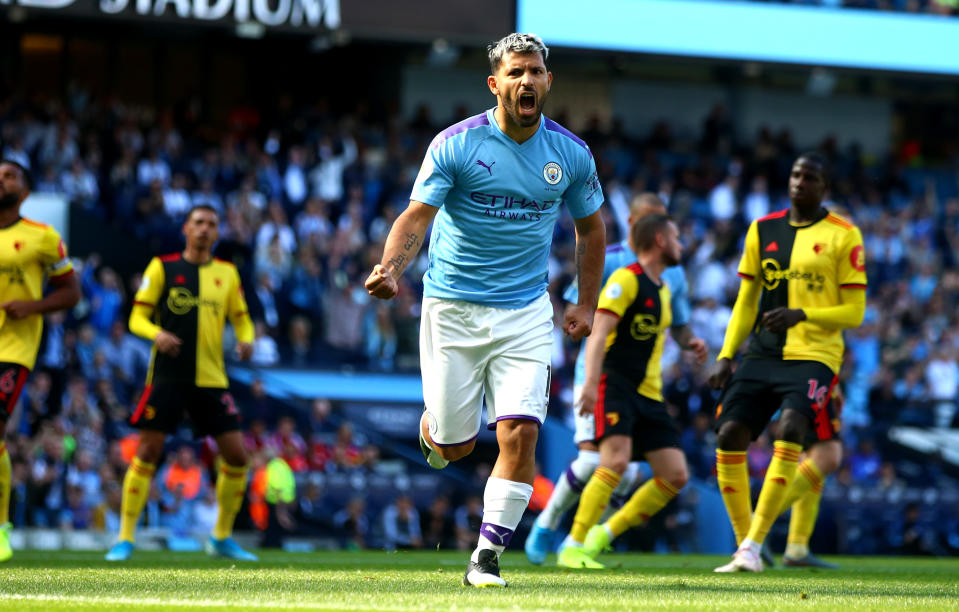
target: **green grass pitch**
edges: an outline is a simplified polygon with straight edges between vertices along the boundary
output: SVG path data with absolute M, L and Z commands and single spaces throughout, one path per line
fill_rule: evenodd
M 22 551 L 0 568 L 0 610 L 47 610 L 55 609 L 106 610 L 151 609 L 160 610 L 316 609 L 339 610 L 631 610 L 644 609 L 775 610 L 959 610 L 959 559 L 869 558 L 832 558 L 843 565 L 840 571 L 770 569 L 759 575 L 717 575 L 711 569 L 727 560 L 718 556 L 625 554 L 600 557 L 612 567 L 604 571 L 569 571 L 550 565 L 535 567 L 528 564 L 520 550 L 507 552 L 502 561 L 503 576 L 511 583 L 508 589 L 474 589 L 460 584 L 468 553 L 444 552 L 326 552 L 307 554 L 264 552 L 258 564 L 240 564 L 208 558 L 201 553 L 138 552 L 129 564 L 107 564 L 98 553 Z

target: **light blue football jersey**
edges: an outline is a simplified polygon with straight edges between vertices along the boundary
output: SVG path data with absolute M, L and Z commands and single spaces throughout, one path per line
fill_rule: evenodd
M 671 296 L 672 326 L 681 326 L 688 323 L 690 315 L 690 307 L 688 295 L 688 286 L 684 271 L 681 266 L 673 266 L 664 269 L 661 277 L 670 289 Z M 604 286 L 609 278 L 615 270 L 636 263 L 636 255 L 629 247 L 628 241 L 623 241 L 607 246 L 602 280 L 600 286 Z M 583 384 L 585 380 L 585 339 L 580 346 L 574 370 L 574 385 L 578 386 Z M 566 302 L 574 304 L 578 302 L 578 285 L 575 281 L 565 290 L 563 297 Z
M 592 154 L 585 143 L 563 127 L 543 116 L 536 134 L 520 145 L 498 128 L 493 109 L 460 122 L 440 133 L 431 144 L 413 188 L 410 199 L 441 208 L 434 220 L 429 248 L 429 266 L 424 277 L 424 296 L 466 301 L 482 305 L 515 309 L 528 305 L 547 291 L 547 264 L 554 226 L 563 204 L 574 218 L 585 218 L 600 208 L 603 198 Z

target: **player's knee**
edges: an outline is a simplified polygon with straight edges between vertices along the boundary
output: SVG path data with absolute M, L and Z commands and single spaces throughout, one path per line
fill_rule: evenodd
M 229 466 L 237 468 L 246 467 L 248 464 L 248 456 L 244 450 L 229 452 L 225 450 L 221 450 L 221 458 Z
M 778 434 L 778 439 L 797 444 L 801 444 L 808 428 L 808 418 L 794 410 L 785 410 L 781 419 Z
M 664 479 L 675 489 L 678 491 L 685 487 L 688 482 L 689 478 L 688 470 L 684 464 L 683 466 L 679 466 L 671 470 L 666 474 Z
M 512 419 L 497 422 L 497 437 L 501 453 L 505 452 L 516 455 L 529 455 L 535 452 L 535 448 L 538 437 L 539 426 L 535 421 L 520 419 Z
M 620 455 L 606 458 L 601 463 L 602 466 L 615 472 L 621 475 L 625 473 L 628 467 L 630 458 L 626 455 Z
M 463 458 L 471 453 L 475 447 L 476 440 L 472 440 L 462 445 L 435 447 L 438 454 L 445 459 L 449 461 L 455 461 Z
M 719 430 L 717 436 L 717 442 L 719 449 L 726 451 L 744 451 L 748 448 L 751 438 L 751 433 L 747 427 L 739 423 L 731 421 L 722 425 Z
M 832 440 L 815 445 L 810 452 L 810 456 L 812 460 L 823 475 L 828 475 L 833 473 L 839 469 L 842 459 L 842 452 L 841 445 L 838 441 Z
M 159 464 L 162 454 L 163 444 L 145 440 L 141 440 L 138 445 L 136 455 L 140 461 L 153 465 Z

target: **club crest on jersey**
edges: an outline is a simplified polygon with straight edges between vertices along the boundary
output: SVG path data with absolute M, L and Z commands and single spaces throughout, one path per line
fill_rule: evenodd
M 544 166 L 543 173 L 544 179 L 551 185 L 555 185 L 559 183 L 563 176 L 563 171 L 560 165 L 555 162 L 549 162 Z

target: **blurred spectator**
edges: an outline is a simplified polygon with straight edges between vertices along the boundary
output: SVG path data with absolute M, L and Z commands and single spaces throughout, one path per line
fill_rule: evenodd
M 873 440 L 863 437 L 859 442 L 855 450 L 849 457 L 848 462 L 853 480 L 858 483 L 870 485 L 874 484 L 878 478 L 881 464 L 881 458 L 875 448 Z
M 421 514 L 421 532 L 423 539 L 423 547 L 430 550 L 449 549 L 455 547 L 455 530 L 449 497 L 441 494 L 433 498 L 429 508 L 425 513 Z
M 254 365 L 262 367 L 267 367 L 275 365 L 279 362 L 279 352 L 276 341 L 269 335 L 269 331 L 266 325 L 263 321 L 257 320 L 255 323 L 255 337 L 253 345 L 253 355 L 250 361 Z
M 471 495 L 466 500 L 464 504 L 456 509 L 454 516 L 454 521 L 456 536 L 457 550 L 471 550 L 478 535 L 482 524 L 483 501 L 479 496 Z
M 299 497 L 297 507 L 296 520 L 303 535 L 324 536 L 332 534 L 332 518 L 334 511 L 324 499 L 322 487 L 318 478 L 311 478 L 307 483 L 303 493 Z
M 196 501 L 192 508 L 193 512 L 192 522 L 193 526 L 193 532 L 196 537 L 204 539 L 213 531 L 217 520 L 218 508 L 216 498 L 216 493 L 214 487 L 208 487 L 201 498 Z
M 898 553 L 906 555 L 934 555 L 935 535 L 928 524 L 921 520 L 921 511 L 918 503 L 912 502 L 905 506 L 901 529 L 901 542 Z
M 365 514 L 366 508 L 366 503 L 363 497 L 354 497 L 347 503 L 346 507 L 334 514 L 333 519 L 334 526 L 338 531 L 341 545 L 348 550 L 364 549 L 369 531 L 369 522 Z
M 420 523 L 420 516 L 411 499 L 405 495 L 401 495 L 383 511 L 382 519 L 384 532 L 384 546 L 387 550 L 406 549 L 417 549 L 423 546 Z
M 281 548 L 286 535 L 292 533 L 296 526 L 292 515 L 295 498 L 296 487 L 293 472 L 290 467 L 282 457 L 272 457 L 265 466 L 266 474 L 266 489 L 263 497 L 267 507 L 267 522 L 260 545 L 265 548 Z

